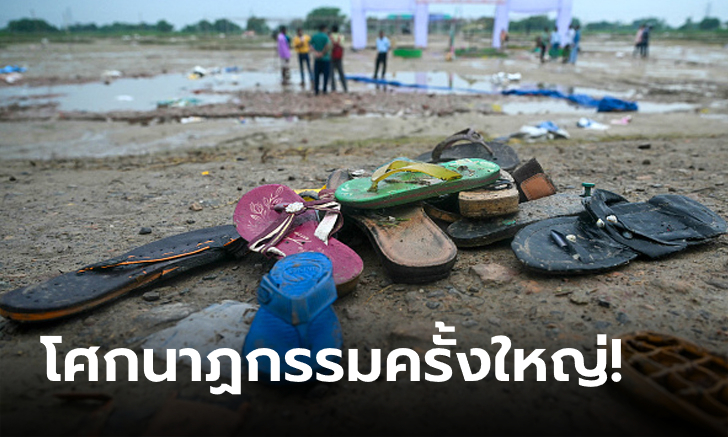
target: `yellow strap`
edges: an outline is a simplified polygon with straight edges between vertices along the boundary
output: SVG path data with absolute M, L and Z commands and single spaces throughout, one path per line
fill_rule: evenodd
M 412 172 L 423 173 L 445 181 L 449 180 L 458 179 L 463 176 L 459 173 L 448 169 L 442 166 L 434 164 L 396 160 L 391 163 L 386 167 L 382 167 L 376 170 L 371 176 L 372 184 L 368 191 L 373 192 L 377 191 L 379 182 L 393 174 L 401 172 Z

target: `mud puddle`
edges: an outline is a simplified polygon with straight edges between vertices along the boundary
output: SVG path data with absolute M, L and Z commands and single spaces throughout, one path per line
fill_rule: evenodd
M 208 76 L 193 80 L 184 75 L 176 74 L 168 74 L 145 78 L 121 78 L 113 81 L 107 85 L 101 82 L 93 83 L 32 87 L 25 86 L 0 88 L 0 107 L 16 103 L 21 105 L 32 104 L 57 103 L 59 111 L 73 111 L 104 112 L 122 110 L 144 111 L 156 109 L 159 102 L 168 102 L 180 104 L 210 104 L 225 103 L 231 100 L 231 93 L 243 90 L 283 91 L 279 75 L 271 72 L 242 72 L 233 74 L 223 74 Z

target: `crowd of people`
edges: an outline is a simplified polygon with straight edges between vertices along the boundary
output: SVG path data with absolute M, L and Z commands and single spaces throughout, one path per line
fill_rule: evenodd
M 580 25 L 571 23 L 567 32 L 563 42 L 556 25 L 550 33 L 548 27 L 545 27 L 542 33 L 536 37 L 536 48 L 540 54 L 540 60 L 542 63 L 547 61 L 546 54 L 548 53 L 550 59 L 554 60 L 562 56 L 562 63 L 567 63 L 576 64 L 577 59 L 580 48 L 581 32 Z
M 284 84 L 290 83 L 290 68 L 291 48 L 297 54 L 301 86 L 305 86 L 306 79 L 310 79 L 315 95 L 336 91 L 337 86 L 336 73 L 344 93 L 349 91 L 344 70 L 344 52 L 345 36 L 340 33 L 337 25 L 333 25 L 329 32 L 327 25 L 319 25 L 318 32 L 311 36 L 306 34 L 299 27 L 293 39 L 288 36 L 286 27 L 282 26 L 276 38 L 278 55 L 281 62 L 282 80 Z M 580 24 L 571 23 L 563 39 L 556 25 L 551 31 L 547 26 L 536 38 L 536 49 L 540 54 L 540 62 L 560 59 L 564 63 L 576 64 L 580 48 L 581 35 Z M 386 74 L 388 54 L 392 47 L 390 41 L 381 30 L 375 44 L 377 53 L 373 78 L 383 80 Z M 642 24 L 637 32 L 633 56 L 648 57 L 651 26 Z M 500 36 L 502 47 L 508 42 L 508 33 L 503 29 Z M 313 69 L 310 63 L 313 56 Z
M 288 35 L 286 26 L 282 26 L 276 36 L 278 56 L 280 60 L 282 79 L 283 84 L 288 84 L 290 80 L 290 68 L 291 48 L 297 54 L 301 80 L 300 85 L 305 86 L 306 78 L 310 79 L 315 95 L 321 93 L 326 94 L 329 90 L 336 91 L 336 76 L 337 72 L 343 92 L 349 92 L 344 71 L 344 52 L 345 36 L 340 33 L 337 25 L 333 25 L 329 32 L 327 25 L 322 24 L 313 36 L 306 35 L 301 28 L 297 28 L 296 35 L 292 40 Z M 381 79 L 385 78 L 388 54 L 391 49 L 391 42 L 381 30 L 376 41 L 377 54 L 375 65 L 374 79 L 376 80 L 381 66 Z M 313 71 L 311 67 L 311 55 L 313 59 Z

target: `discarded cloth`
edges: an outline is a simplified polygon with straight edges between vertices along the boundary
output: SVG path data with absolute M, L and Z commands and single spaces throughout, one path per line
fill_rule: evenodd
M 609 126 L 595 121 L 589 118 L 583 117 L 577 122 L 577 126 L 581 128 L 593 130 L 605 130 L 609 129 Z
M 567 131 L 559 127 L 551 121 L 545 121 L 535 126 L 525 125 L 521 127 L 519 131 L 508 136 L 510 137 L 517 138 L 535 139 L 546 138 L 550 139 L 559 138 L 563 138 L 567 139 L 571 137 Z

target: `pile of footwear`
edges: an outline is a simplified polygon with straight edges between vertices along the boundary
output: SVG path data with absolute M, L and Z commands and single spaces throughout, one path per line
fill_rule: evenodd
M 563 275 L 602 272 L 622 266 L 637 258 L 659 258 L 705 242 L 726 232 L 726 221 L 693 199 L 677 195 L 658 195 L 646 202 L 632 203 L 619 195 L 584 183 L 583 193 L 559 193 L 536 159 L 521 163 L 514 149 L 502 142 L 488 142 L 473 129 L 465 129 L 440 142 L 434 149 L 413 159 L 402 157 L 383 164 L 370 173 L 340 169 L 330 174 L 325 187 L 312 190 L 297 190 L 277 184 L 259 186 L 242 195 L 232 215 L 233 225 L 204 229 L 170 237 L 42 283 L 0 295 L 0 314 L 10 319 L 29 322 L 56 319 L 91 309 L 143 286 L 149 286 L 194 268 L 212 265 L 223 260 L 259 255 L 279 260 L 261 282 L 257 295 L 260 306 L 241 349 L 243 356 L 259 348 L 270 348 L 282 354 L 294 348 L 310 349 L 312 358 L 317 350 L 342 347 L 341 328 L 331 304 L 355 289 L 365 265 L 357 253 L 336 238 L 352 223 L 365 232 L 393 283 L 427 283 L 447 277 L 456 261 L 458 248 L 482 247 L 511 238 L 513 252 L 526 268 L 542 273 Z M 636 346 L 631 362 L 659 359 L 646 353 L 646 346 Z

